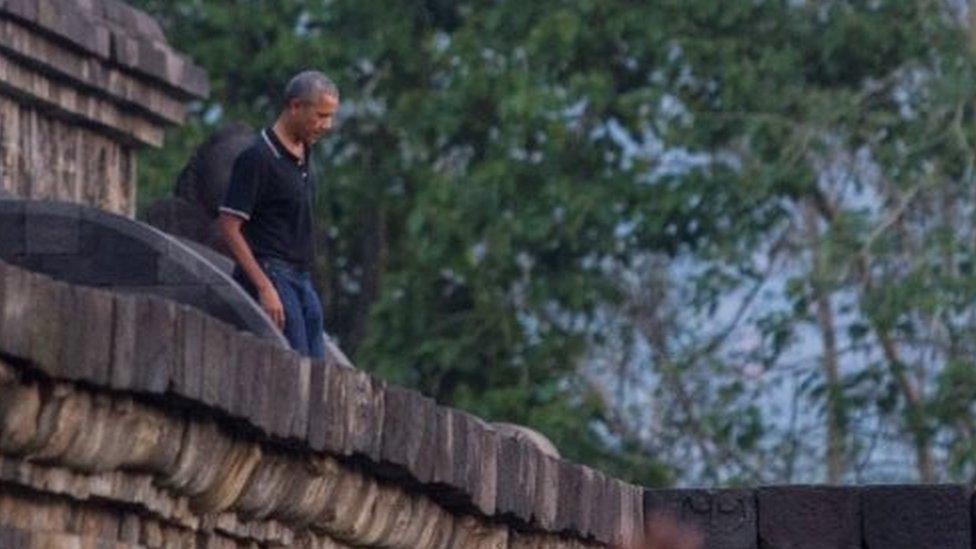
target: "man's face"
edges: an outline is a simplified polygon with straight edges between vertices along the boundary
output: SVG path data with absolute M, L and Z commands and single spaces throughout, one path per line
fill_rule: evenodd
M 313 144 L 329 131 L 333 126 L 335 115 L 339 108 L 339 97 L 324 92 L 319 94 L 315 100 L 311 101 L 292 103 L 291 108 L 295 131 L 306 144 Z

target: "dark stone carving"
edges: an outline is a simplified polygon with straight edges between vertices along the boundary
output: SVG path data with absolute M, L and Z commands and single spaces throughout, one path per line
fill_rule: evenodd
M 648 516 L 658 509 L 675 514 L 680 520 L 697 526 L 705 536 L 707 549 L 757 549 L 757 519 L 755 494 L 748 490 L 646 490 L 644 496 L 644 515 Z
M 856 488 L 827 487 L 821 486 L 784 486 L 764 488 L 757 490 L 759 536 L 761 549 L 860 549 L 862 533 L 861 526 L 860 493 Z
M 138 293 L 149 293 L 197 307 L 226 322 L 272 340 L 286 348 L 287 343 L 263 312 L 225 272 L 226 265 L 216 266 L 177 239 L 139 222 L 93 208 L 65 202 L 39 201 L 10 199 L 0 201 L 0 228 L 9 228 L 0 240 L 0 259 L 68 282 Z
M 141 220 L 153 226 L 173 235 L 206 245 L 211 248 L 218 246 L 218 236 L 211 217 L 199 205 L 181 197 L 169 197 L 154 202 L 141 216 Z
M 233 122 L 215 132 L 197 148 L 178 176 L 174 196 L 159 200 L 152 204 L 142 216 L 146 222 L 170 234 L 202 244 L 218 252 L 224 252 L 215 223 L 220 205 L 228 187 L 233 165 L 237 157 L 256 137 L 254 130 L 244 123 Z
M 969 510 L 970 492 L 966 487 L 959 485 L 916 485 L 912 486 L 874 486 L 862 490 L 862 504 L 864 536 L 864 548 L 869 549 L 915 549 L 920 548 L 959 549 L 971 547 L 971 518 Z
M 7 0 L 0 3 L 0 14 L 11 16 L 66 40 L 76 49 L 87 52 L 100 59 L 113 61 L 132 71 L 151 78 L 165 85 L 171 93 L 181 98 L 204 97 L 209 94 L 209 84 L 205 72 L 169 46 L 157 22 L 145 13 L 116 0 L 90 0 L 83 2 L 68 0 L 47 0 L 43 5 L 36 0 Z
M 201 206 L 206 214 L 212 218 L 217 216 L 219 207 L 226 191 L 230 178 L 233 165 L 238 155 L 254 141 L 256 133 L 250 126 L 239 122 L 232 122 L 217 131 L 198 147 L 178 177 L 175 192 L 176 196 L 194 204 Z

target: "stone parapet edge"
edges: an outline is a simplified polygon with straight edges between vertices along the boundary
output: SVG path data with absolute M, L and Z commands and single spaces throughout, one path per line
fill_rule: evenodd
M 0 92 L 13 98 L 18 102 L 36 106 L 61 118 L 83 126 L 94 128 L 127 145 L 137 145 L 162 146 L 164 137 L 164 127 L 123 108 L 111 101 L 95 95 L 88 94 L 66 83 L 51 78 L 17 61 L 12 57 L 0 51 Z
M 268 439 L 341 459 L 357 459 L 369 464 L 370 470 L 394 482 L 430 494 L 433 499 L 506 523 L 518 530 L 562 533 L 608 545 L 638 535 L 643 526 L 643 490 L 580 465 L 549 457 L 525 441 L 500 435 L 483 421 L 465 412 L 439 406 L 417 392 L 391 386 L 361 371 L 343 368 L 329 361 L 310 361 L 193 310 L 155 297 L 120 294 L 62 283 L 0 262 L 0 352 L 27 361 L 47 376 L 155 398 L 175 396 L 197 403 L 212 412 L 246 424 Z M 67 329 L 65 319 L 86 325 L 84 333 Z
M 126 72 L 87 52 L 72 47 L 32 28 L 18 19 L 5 18 L 0 14 L 0 51 L 41 72 L 122 105 L 137 110 L 159 124 L 183 124 L 186 114 L 183 100 L 156 84 L 143 78 Z
M 118 2 L 106 0 L 91 0 L 83 6 L 75 0 L 1 0 L 0 15 L 18 19 L 79 49 L 131 71 L 153 79 L 166 86 L 184 99 L 208 96 L 209 84 L 205 72 L 167 44 L 156 22 L 147 14 Z
M 141 538 L 130 534 L 109 541 L 188 547 L 197 533 L 217 535 L 243 545 L 304 547 L 363 546 L 446 549 L 476 547 L 586 548 L 595 546 L 549 535 L 516 532 L 480 518 L 450 514 L 423 494 L 409 493 L 394 483 L 382 482 L 328 456 L 279 448 L 268 442 L 258 442 L 213 419 L 175 407 L 166 408 L 163 403 L 148 404 L 120 393 L 30 376 L 29 366 L 15 368 L 0 362 L 0 419 L 4 426 L 0 440 L 0 487 L 4 482 L 35 492 L 0 513 L 0 526 L 59 531 L 68 529 L 55 516 L 45 517 L 43 525 L 24 515 L 31 502 L 58 496 L 74 502 L 63 506 L 74 524 L 85 508 L 95 505 L 117 509 L 121 524 L 115 528 L 97 523 L 113 520 L 104 516 L 87 530 L 70 534 L 104 537 L 105 532 L 143 531 Z M 149 520 L 151 531 L 128 524 L 133 510 Z

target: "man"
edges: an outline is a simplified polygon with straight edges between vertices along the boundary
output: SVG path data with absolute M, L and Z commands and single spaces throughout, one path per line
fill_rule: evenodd
M 295 76 L 286 86 L 282 109 L 273 126 L 262 130 L 253 143 L 239 155 L 235 162 L 218 221 L 219 233 L 237 264 L 234 277 L 256 300 L 283 333 L 293 348 L 303 355 L 319 358 L 324 356 L 323 317 L 321 303 L 311 281 L 310 270 L 313 259 L 313 202 L 316 185 L 309 164 L 310 146 L 331 129 L 339 103 L 339 93 L 334 83 L 320 71 L 305 71 Z

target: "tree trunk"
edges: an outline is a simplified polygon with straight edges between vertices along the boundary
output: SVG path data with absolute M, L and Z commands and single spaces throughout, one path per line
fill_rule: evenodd
M 805 222 L 812 259 L 811 285 L 815 301 L 817 322 L 821 332 L 823 351 L 821 363 L 827 383 L 827 429 L 826 436 L 827 458 L 827 483 L 832 484 L 840 484 L 846 468 L 846 431 L 845 412 L 843 406 L 843 390 L 840 380 L 839 366 L 834 315 L 829 293 L 824 284 L 827 271 L 820 247 L 820 233 L 817 213 L 814 205 L 809 203 L 805 209 Z

